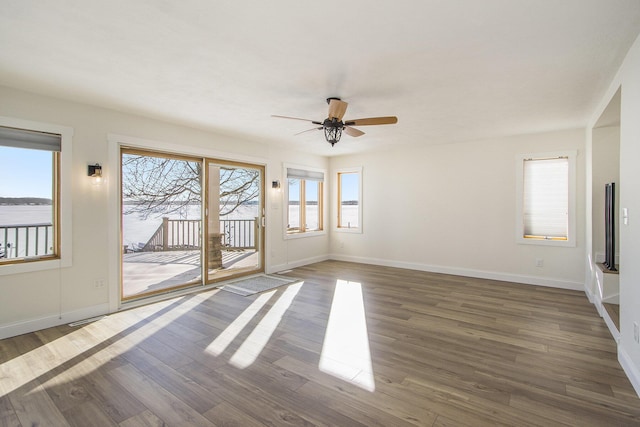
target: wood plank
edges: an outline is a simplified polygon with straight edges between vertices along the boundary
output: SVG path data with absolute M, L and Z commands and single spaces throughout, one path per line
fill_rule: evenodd
M 265 425 L 227 402 L 222 402 L 204 414 L 204 416 L 219 426 L 231 427 L 235 426 L 240 427 L 262 427 Z
M 107 415 L 98 404 L 93 401 L 89 401 L 73 407 L 63 412 L 65 418 L 71 426 L 78 427 L 84 427 L 93 425 L 102 427 L 113 426 L 118 426 L 118 424 Z
M 359 398 L 343 393 L 336 400 L 336 392 L 332 389 L 321 384 L 311 382 L 300 388 L 299 393 L 306 395 L 309 399 L 313 399 L 326 406 L 343 413 L 352 419 L 357 420 L 363 424 L 371 427 L 376 426 L 384 427 L 389 426 L 399 427 L 415 425 L 414 420 L 408 421 L 386 411 Z M 427 422 L 431 422 L 430 418 Z
M 218 370 L 214 371 L 208 371 L 206 376 L 202 376 L 202 371 L 191 372 L 199 376 L 201 385 L 214 393 L 218 393 L 223 396 L 225 400 L 235 408 L 241 408 L 246 415 L 253 418 L 266 425 L 281 426 L 311 426 L 315 425 L 304 417 L 305 408 L 296 408 L 280 405 L 270 399 L 270 392 L 262 389 L 253 384 L 248 385 L 243 381 L 239 381 L 230 373 L 237 369 L 232 368 L 230 372 L 222 373 Z
M 95 403 L 100 406 L 105 413 L 112 419 L 117 422 L 121 422 L 145 411 L 146 407 L 127 390 L 118 383 L 104 376 L 110 370 L 97 370 L 81 379 L 87 390 L 92 396 Z
M 358 387 L 358 386 L 332 375 L 320 371 L 317 366 L 307 364 L 287 356 L 275 363 L 278 365 L 299 375 L 305 376 L 314 383 L 319 384 L 332 390 L 340 395 L 345 395 L 350 396 L 367 401 L 378 408 L 406 422 L 417 425 L 429 425 L 435 421 L 436 415 L 427 409 L 420 406 L 414 397 L 406 395 L 404 400 L 392 397 L 385 393 L 371 393 Z M 376 389 L 379 387 L 376 382 Z
M 180 400 L 168 391 L 155 382 L 147 378 L 138 370 L 132 366 L 126 365 L 108 372 L 107 376 L 118 382 L 156 415 L 170 425 L 191 426 L 213 426 L 215 425 L 205 418 L 186 403 Z
M 268 405 L 277 410 L 273 412 L 284 411 L 288 407 L 304 408 L 304 411 L 295 413 L 283 412 L 285 421 L 294 421 L 297 426 L 299 423 L 322 426 L 336 426 L 349 425 L 355 427 L 368 427 L 359 420 L 348 416 L 341 412 L 320 404 L 315 397 L 306 395 L 291 389 L 288 385 L 275 381 L 271 378 L 259 375 L 260 368 L 256 369 L 253 365 L 249 368 L 239 371 L 231 366 L 221 369 L 223 376 L 244 388 L 257 387 L 258 392 L 254 395 L 261 400 L 262 405 Z M 246 408 L 246 400 L 244 405 L 238 407 Z M 282 424 L 281 420 L 277 425 Z
M 221 402 L 221 399 L 209 393 L 195 381 L 182 375 L 179 371 L 165 364 L 158 359 L 141 349 L 138 348 L 130 350 L 125 357 L 129 360 L 143 376 L 167 390 L 173 395 L 182 401 L 188 403 L 189 407 L 202 414 Z
M 43 387 L 35 382 L 31 382 L 29 387 L 22 389 L 20 393 L 10 393 L 9 398 L 21 425 L 26 426 L 52 425 L 59 426 L 66 426 L 71 425 L 65 418 L 55 405 Z
M 6 395 L 0 395 L 0 427 L 16 427 L 20 426 L 20 422 L 17 416 L 8 396 Z
M 123 421 L 118 425 L 121 427 L 166 427 L 166 423 L 150 411 L 147 410 L 139 414 L 131 417 Z

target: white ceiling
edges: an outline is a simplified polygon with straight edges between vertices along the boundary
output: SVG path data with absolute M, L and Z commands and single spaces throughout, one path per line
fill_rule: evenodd
M 400 0 L 392 2 L 351 1 L 249 0 L 107 0 L 0 0 L 0 84 L 25 90 L 142 115 L 322 155 L 337 155 L 393 146 L 436 144 L 584 126 L 640 29 L 640 0 Z M 327 96 L 337 96 L 350 103 L 345 119 L 397 114 L 398 125 L 361 127 L 367 134 L 356 139 L 345 135 L 334 148 L 325 142 L 321 132 L 292 135 L 310 127 L 304 122 L 271 118 L 271 113 L 321 120 L 327 116 Z

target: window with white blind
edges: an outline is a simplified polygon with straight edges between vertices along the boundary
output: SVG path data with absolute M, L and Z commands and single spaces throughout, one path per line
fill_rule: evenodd
M 72 129 L 65 127 L 2 117 L 0 117 L 0 181 L 7 185 L 0 185 L 0 274 L 9 274 L 53 268 L 70 265 L 70 201 L 68 182 L 69 174 L 67 168 L 70 163 Z
M 307 169 L 295 167 L 285 167 L 285 171 L 287 178 L 287 184 L 285 188 L 287 205 L 286 214 L 286 233 L 288 237 L 297 236 L 302 236 L 323 231 L 323 222 L 324 212 L 323 207 L 324 171 Z
M 517 238 L 520 243 L 526 243 L 569 246 L 575 246 L 575 152 L 561 152 L 518 157 L 518 203 Z

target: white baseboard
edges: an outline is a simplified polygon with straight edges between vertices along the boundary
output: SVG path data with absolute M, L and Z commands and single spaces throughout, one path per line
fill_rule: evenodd
M 62 315 L 57 314 L 43 317 L 36 319 L 32 319 L 0 326 L 0 339 L 8 338 L 48 328 L 82 320 L 103 315 L 109 313 L 109 305 L 106 303 L 76 310 L 62 313 Z
M 313 257 L 308 258 L 285 263 L 283 264 L 277 264 L 266 267 L 266 273 L 269 274 L 277 273 L 277 272 L 294 268 L 300 267 L 311 264 L 324 261 L 331 259 L 330 255 L 323 255 L 319 256 Z
M 640 397 L 640 372 L 637 367 L 633 364 L 632 360 L 620 345 L 618 345 L 618 360 L 623 369 L 630 381 L 638 396 Z
M 432 265 L 374 258 L 358 257 L 333 254 L 330 259 L 352 262 L 385 266 L 438 273 L 494 280 L 520 283 L 580 291 L 584 289 L 584 283 L 550 278 L 489 271 Z
M 604 314 L 603 314 L 605 310 L 601 300 L 599 294 L 595 294 L 594 300 L 593 303 L 600 317 L 604 317 Z
M 620 339 L 621 339 L 620 334 L 606 309 L 600 304 L 597 308 L 600 315 L 603 319 L 610 332 L 616 343 L 619 347 Z
M 587 281 L 585 281 L 584 286 L 584 291 L 590 303 L 594 304 L 594 297 L 595 297 L 592 289 L 591 288 L 591 287 Z

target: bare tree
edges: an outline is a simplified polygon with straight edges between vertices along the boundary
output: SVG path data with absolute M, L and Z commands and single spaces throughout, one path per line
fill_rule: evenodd
M 234 211 L 240 206 L 251 201 L 258 200 L 260 193 L 260 176 L 259 171 L 255 169 L 235 168 L 225 166 L 220 168 L 220 216 L 226 215 Z
M 124 214 L 138 213 L 144 220 L 152 215 L 165 215 L 181 211 L 191 205 L 200 205 L 202 200 L 202 167 L 201 162 L 181 159 L 132 154 L 124 154 L 122 162 L 122 194 L 124 205 Z M 258 199 L 260 193 L 259 184 L 260 175 L 258 170 L 220 166 L 220 215 L 224 216 L 234 211 L 243 204 Z

